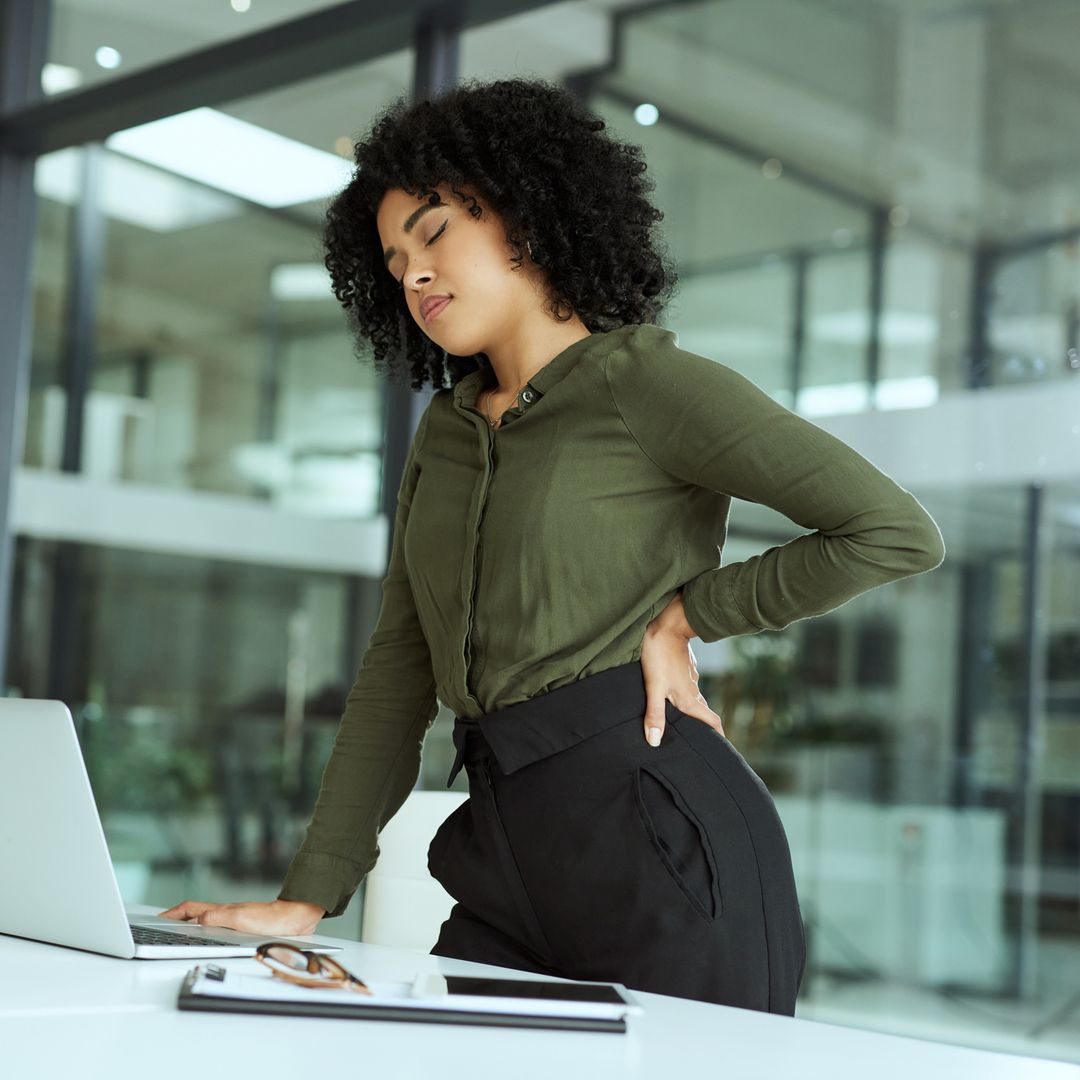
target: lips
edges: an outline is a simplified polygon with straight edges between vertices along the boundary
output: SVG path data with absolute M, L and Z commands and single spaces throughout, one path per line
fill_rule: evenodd
M 421 313 L 426 323 L 429 322 L 441 312 L 453 298 L 443 295 L 442 296 L 430 297 L 425 299 L 421 306 Z

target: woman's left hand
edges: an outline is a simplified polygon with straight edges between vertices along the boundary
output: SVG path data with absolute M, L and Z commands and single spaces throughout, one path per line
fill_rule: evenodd
M 643 671 L 647 700 L 644 722 L 646 739 L 654 746 L 659 746 L 666 727 L 665 701 L 670 699 L 680 712 L 700 720 L 724 735 L 722 718 L 710 708 L 698 689 L 698 669 L 689 643 L 695 634 L 685 616 L 681 593 L 677 593 L 663 611 L 650 622 L 646 629 L 640 657 Z

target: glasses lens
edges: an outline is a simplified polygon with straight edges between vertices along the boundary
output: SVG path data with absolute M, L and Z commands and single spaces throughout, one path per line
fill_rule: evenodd
M 268 959 L 273 961 L 287 970 L 304 972 L 308 970 L 308 960 L 299 951 L 289 946 L 281 945 L 273 945 L 264 951 L 264 956 Z
M 314 953 L 309 957 L 296 947 L 280 944 L 271 944 L 259 948 L 259 955 L 272 967 L 276 968 L 283 973 L 303 974 L 307 978 L 321 978 L 330 983 L 364 985 L 335 960 L 322 954 Z
M 324 975 L 336 978 L 346 978 L 348 974 L 344 968 L 334 960 L 321 954 L 316 954 L 316 958 Z

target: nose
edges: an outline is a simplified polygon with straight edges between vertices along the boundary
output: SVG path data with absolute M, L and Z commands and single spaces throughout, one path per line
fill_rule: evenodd
M 418 287 L 429 282 L 431 278 L 430 273 L 425 272 L 406 278 L 406 284 L 414 288 Z

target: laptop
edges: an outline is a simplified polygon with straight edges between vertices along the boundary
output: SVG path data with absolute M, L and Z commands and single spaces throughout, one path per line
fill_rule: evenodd
M 340 952 L 342 947 L 317 944 L 306 938 L 278 938 L 189 923 L 153 915 L 129 913 L 122 899 L 70 711 L 61 701 L 0 697 L 0 933 L 123 958 L 146 959 L 178 959 L 253 955 L 257 946 L 269 940 L 286 941 L 319 953 Z

